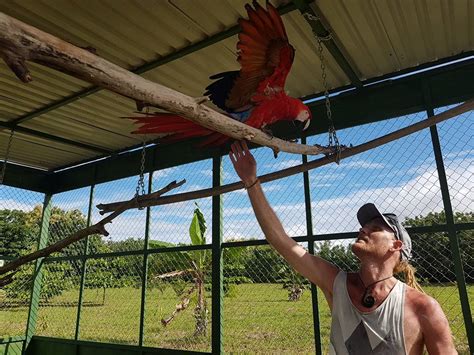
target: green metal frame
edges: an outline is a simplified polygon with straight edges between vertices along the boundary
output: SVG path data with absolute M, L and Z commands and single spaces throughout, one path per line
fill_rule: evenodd
M 315 349 L 317 355 L 322 355 L 322 348 L 320 326 L 320 317 L 318 299 L 318 290 L 315 284 L 311 283 L 311 290 L 312 310 L 314 330 Z M 311 204 L 312 199 L 311 198 L 309 174 L 309 171 L 304 171 L 303 174 L 303 178 L 305 202 L 306 226 L 307 234 L 308 238 L 313 238 L 313 224 Z M 310 241 L 308 243 L 308 250 L 310 254 L 314 255 L 315 253 L 314 242 Z M 308 160 L 306 155 L 302 155 L 302 162 L 307 164 Z M 302 137 L 302 143 L 306 145 L 306 137 Z
M 329 37 L 323 43 L 336 62 L 354 86 L 362 88 L 363 84 L 359 77 L 359 76 L 345 57 L 333 39 Z M 293 1 L 302 14 L 308 14 L 316 18 L 320 18 L 320 14 L 316 14 L 312 8 L 312 6 L 317 7 L 316 3 L 311 4 L 303 0 L 293 0 Z M 305 18 L 315 34 L 319 37 L 324 38 L 330 36 L 331 34 L 325 27 L 321 21 L 311 21 Z
M 150 227 L 151 219 L 151 207 L 147 207 L 146 210 L 145 233 L 144 244 L 143 266 L 142 283 L 141 298 L 140 315 L 139 336 L 138 345 L 143 347 L 144 335 L 144 324 L 146 313 L 146 294 L 148 274 L 148 260 L 149 254 L 144 252 L 149 248 Z M 153 190 L 153 172 L 149 172 L 148 189 L 148 193 L 151 193 Z
M 212 354 L 222 354 L 224 350 L 223 335 L 223 260 L 222 237 L 222 207 L 223 203 L 221 195 L 212 196 Z M 213 174 L 212 183 L 213 187 L 219 187 L 222 183 L 222 157 L 217 157 L 213 159 Z
M 75 335 L 74 339 L 78 341 L 80 334 L 80 324 L 81 314 L 83 302 L 83 296 L 84 290 L 85 278 L 87 271 L 87 259 L 81 259 L 82 263 L 81 278 L 80 283 L 78 303 L 78 307 L 77 314 Z M 93 204 L 94 198 L 95 185 L 92 185 L 90 189 L 88 210 L 87 219 L 87 226 L 91 226 Z M 84 251 L 83 255 L 86 256 L 89 254 L 89 235 L 85 239 L 84 247 Z
M 24 349 L 26 349 L 36 330 L 36 324 L 37 320 L 40 297 L 42 281 L 42 270 L 44 257 L 36 260 L 34 270 L 33 283 L 31 292 L 30 303 L 27 322 L 24 346 Z M 45 195 L 42 214 L 40 230 L 38 238 L 37 249 L 41 249 L 47 246 L 47 244 L 49 237 L 49 225 L 52 207 L 52 195 Z
M 430 132 L 436 163 L 440 185 L 447 226 L 451 253 L 454 263 L 454 267 L 463 316 L 470 350 L 474 352 L 474 328 L 472 315 L 467 291 L 466 284 L 459 245 L 458 233 L 456 233 L 455 223 L 447 179 L 437 127 L 435 126 L 430 126 Z M 428 87 L 424 86 L 424 93 L 428 108 L 427 113 L 430 118 L 434 115 L 434 111 L 431 105 L 431 94 Z

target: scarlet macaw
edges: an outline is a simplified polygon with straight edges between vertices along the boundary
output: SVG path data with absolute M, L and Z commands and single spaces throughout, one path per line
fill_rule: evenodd
M 288 96 L 284 90 L 285 81 L 293 62 L 295 50 L 289 43 L 282 20 L 277 10 L 267 2 L 267 11 L 254 0 L 253 4 L 254 8 L 249 4 L 245 5 L 249 19 L 239 19 L 241 30 L 237 47 L 239 55 L 237 59 L 241 66 L 240 71 L 230 71 L 213 75 L 209 79 L 218 79 L 208 86 L 205 93 L 214 104 L 225 111 L 230 117 L 253 127 L 262 129 L 280 121 L 291 121 L 297 123 L 305 129 L 309 126 L 311 115 L 310 109 L 298 99 Z M 203 127 L 178 115 L 167 113 L 153 113 L 143 117 L 132 117 L 141 127 L 132 133 L 140 134 L 159 133 L 171 133 L 164 140 L 169 141 L 177 141 L 195 137 L 205 137 L 199 146 L 218 146 L 227 142 L 230 138 L 222 134 Z

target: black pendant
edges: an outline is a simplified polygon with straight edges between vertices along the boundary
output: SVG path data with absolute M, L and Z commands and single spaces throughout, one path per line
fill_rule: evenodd
M 370 308 L 374 306 L 375 302 L 375 298 L 371 295 L 369 294 L 368 296 L 367 291 L 365 291 L 363 296 L 362 301 L 363 306 L 367 308 Z

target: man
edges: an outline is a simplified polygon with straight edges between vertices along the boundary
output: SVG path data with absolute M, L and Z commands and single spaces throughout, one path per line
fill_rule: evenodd
M 356 273 L 346 273 L 324 259 L 310 254 L 286 234 L 281 223 L 266 199 L 256 174 L 256 163 L 245 142 L 235 142 L 229 155 L 236 171 L 246 188 L 257 219 L 268 241 L 286 260 L 294 269 L 315 284 L 323 291 L 332 313 L 330 354 L 422 354 L 424 345 L 430 354 L 456 354 L 448 322 L 439 304 L 432 298 L 421 292 L 408 261 L 411 253 L 411 241 L 409 235 L 399 222 L 395 215 L 381 214 L 373 204 L 363 205 L 357 215 L 362 227 L 351 249 L 360 261 L 360 270 Z M 411 287 L 392 276 L 401 270 L 406 271 L 406 278 Z

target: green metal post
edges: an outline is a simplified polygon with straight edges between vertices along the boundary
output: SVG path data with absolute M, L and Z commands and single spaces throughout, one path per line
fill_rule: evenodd
M 430 127 L 431 136 L 435 157 L 442 196 L 444 209 L 445 213 L 451 252 L 454 264 L 454 268 L 465 326 L 469 346 L 472 354 L 474 351 L 474 327 L 467 291 L 459 245 L 459 242 L 455 227 L 453 211 L 450 198 L 447 180 L 438 133 L 436 125 Z M 429 117 L 433 116 L 434 112 L 430 102 L 430 93 L 425 85 L 424 91 L 428 106 L 427 112 Z
M 151 214 L 151 207 L 147 207 L 146 212 L 145 232 L 144 249 L 142 275 L 141 305 L 140 315 L 139 336 L 139 346 L 143 346 L 144 334 L 145 307 L 146 303 L 146 289 L 147 285 L 148 265 L 148 259 L 149 253 L 147 253 L 149 246 L 149 237 Z M 148 191 L 149 195 L 152 191 L 153 181 L 153 172 L 150 172 L 148 179 Z
M 36 326 L 40 297 L 42 281 L 42 263 L 44 258 L 38 258 L 35 263 L 33 281 L 26 330 L 26 339 L 25 339 L 23 351 L 25 352 L 36 330 Z M 46 247 L 49 236 L 49 227 L 52 205 L 52 194 L 46 194 L 44 199 L 41 223 L 37 247 L 40 249 Z
M 311 282 L 311 291 L 313 323 L 314 329 L 315 350 L 317 355 L 322 355 L 321 339 L 320 324 L 319 309 L 318 300 L 318 291 L 316 286 Z M 312 239 L 313 235 L 313 226 L 311 204 L 311 198 L 309 176 L 309 172 L 303 172 L 304 192 L 305 200 L 306 224 L 307 228 L 307 236 Z M 314 255 L 315 252 L 314 247 L 314 242 L 310 241 L 308 245 L 309 254 L 310 253 Z M 308 160 L 306 155 L 302 155 L 302 162 L 306 164 Z M 302 144 L 306 144 L 306 137 L 302 137 Z
M 222 195 L 212 196 L 212 354 L 223 354 L 223 322 L 222 318 L 223 294 L 223 269 L 222 246 Z M 222 185 L 222 157 L 215 157 L 213 160 L 213 188 Z
M 78 308 L 76 321 L 75 340 L 78 340 L 80 335 L 80 323 L 81 315 L 83 300 L 84 286 L 85 282 L 85 278 L 87 271 L 87 260 L 84 256 L 82 259 L 82 266 L 80 283 L 78 304 Z M 91 226 L 92 216 L 92 212 L 94 195 L 95 185 L 91 185 L 90 190 L 88 210 L 87 219 L 87 226 Z M 85 257 L 89 252 L 89 236 L 85 237 L 85 242 L 83 254 Z

